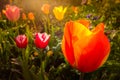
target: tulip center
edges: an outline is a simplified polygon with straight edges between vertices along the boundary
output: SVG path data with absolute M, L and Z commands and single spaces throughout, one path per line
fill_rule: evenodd
M 15 7 L 11 7 L 12 12 L 15 12 L 16 8 Z
M 20 37 L 19 40 L 20 43 L 23 43 L 25 39 L 24 37 Z
M 43 41 L 44 41 L 46 37 L 44 33 L 41 37 L 42 37 Z

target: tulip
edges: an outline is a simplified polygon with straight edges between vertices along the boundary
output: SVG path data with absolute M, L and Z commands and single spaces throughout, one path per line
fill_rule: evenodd
M 31 11 L 29 14 L 28 12 L 28 17 L 30 20 L 34 20 L 35 18 L 33 13 Z
M 29 12 L 28 15 L 28 19 L 31 20 L 34 26 L 35 31 L 37 28 L 35 22 L 35 18 L 33 13 L 31 12 Z
M 23 20 L 27 20 L 26 14 L 24 13 L 22 13 L 22 18 Z
M 63 53 L 63 54 L 68 62 L 69 62 L 71 66 L 77 69 L 82 72 L 90 72 L 94 71 L 103 65 L 107 59 L 109 55 L 110 51 L 110 44 L 108 39 L 104 33 L 104 24 L 102 23 L 98 24 L 93 30 L 89 30 L 88 23 L 86 27 L 86 23 L 85 25 L 86 22 L 87 24 L 86 20 L 82 20 L 77 21 L 73 21 L 67 22 L 65 26 L 63 38 L 62 43 L 62 47 L 61 45 Z
M 24 35 L 18 35 L 15 39 L 15 40 L 17 47 L 21 48 L 25 48 L 27 46 L 28 42 L 28 40 L 26 36 Z
M 53 12 L 56 18 L 56 19 L 61 20 L 64 18 L 64 15 L 67 9 L 67 7 L 65 8 L 62 7 L 64 6 L 60 6 L 58 7 L 54 7 Z
M 36 46 L 36 47 L 41 48 L 46 48 L 46 46 L 47 46 L 50 39 L 50 35 L 49 35 L 46 33 L 36 33 L 35 39 L 34 42 Z
M 78 7 L 72 6 L 72 9 L 75 14 L 79 13 L 78 12 Z
M 49 14 L 50 6 L 49 4 L 44 4 L 41 8 L 41 10 L 44 12 L 42 13 Z
M 12 6 L 8 5 L 7 7 L 6 5 L 6 10 L 4 12 L 6 16 L 8 19 L 9 20 L 14 22 L 18 20 L 20 16 L 20 9 L 16 6 Z

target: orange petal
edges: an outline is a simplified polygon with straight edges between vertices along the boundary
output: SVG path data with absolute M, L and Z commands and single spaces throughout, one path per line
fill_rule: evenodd
M 107 38 L 101 30 L 96 31 L 98 32 L 92 34 L 90 39 L 89 40 L 89 44 L 88 42 L 87 47 L 86 45 L 82 51 L 82 54 L 78 61 L 78 67 L 80 71 L 85 72 L 91 72 L 95 70 L 101 66 L 106 60 L 109 54 L 110 50 L 110 44 Z M 97 28 L 100 29 L 102 28 Z M 102 24 L 101 26 L 103 26 Z
M 79 57 L 80 59 L 82 55 L 85 55 L 82 53 L 84 49 L 88 44 L 89 42 L 89 40 L 91 37 L 92 32 L 83 25 L 77 22 L 74 22 L 74 25 L 72 31 L 72 43 L 74 51 L 75 61 L 75 66 L 78 68 Z
M 66 23 L 64 31 L 64 35 L 62 41 L 62 50 L 65 57 L 69 63 L 73 66 L 75 61 L 73 50 L 72 43 L 71 39 L 72 41 L 71 36 L 71 32 L 69 28 L 71 28 L 69 27 L 73 25 L 73 22 L 69 22 L 67 23 Z
M 92 31 L 92 32 L 96 32 L 100 30 L 100 31 L 104 32 L 104 23 L 101 23 L 97 25 Z
M 74 67 L 77 66 L 78 61 L 80 54 L 81 56 L 81 51 L 84 47 L 82 46 L 86 46 L 87 42 L 88 44 L 88 38 L 87 40 L 88 37 L 91 33 L 91 31 L 90 31 L 83 25 L 77 22 L 71 22 L 73 21 L 69 22 L 68 22 L 65 27 L 64 34 L 64 42 L 61 43 L 64 45 L 64 46 L 63 46 L 65 50 L 63 51 L 65 55 L 65 56 L 70 63 L 71 63 L 69 59 L 67 58 L 70 57 L 74 57 L 73 61 L 72 66 L 74 65 Z M 67 47 L 64 47 L 65 45 Z
M 89 20 L 81 19 L 83 20 L 78 20 L 78 22 L 82 24 L 86 27 L 89 28 L 90 24 L 90 21 Z

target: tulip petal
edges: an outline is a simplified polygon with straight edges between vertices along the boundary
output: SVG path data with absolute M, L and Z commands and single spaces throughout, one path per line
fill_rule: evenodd
M 83 42 L 85 40 L 87 41 L 84 43 L 88 43 L 88 38 L 87 40 L 88 37 L 91 33 L 85 26 L 77 22 L 73 23 L 71 20 L 71 22 L 67 23 L 64 31 L 64 36 L 65 40 L 63 41 L 66 41 L 62 44 L 66 44 L 65 45 L 61 47 L 68 46 L 64 48 L 67 50 L 64 50 L 65 54 L 63 55 L 68 56 L 66 58 L 70 57 L 71 58 L 70 56 L 74 56 L 75 57 L 71 60 L 68 59 L 68 62 L 69 60 L 71 64 L 72 62 L 72 66 L 74 62 L 75 67 L 77 65 L 79 56 L 81 55 L 81 52 L 79 52 L 83 49 L 82 48 L 87 45 L 84 45 Z M 83 47 L 80 48 L 80 46 L 82 43 L 83 45 Z
M 110 46 L 109 42 L 107 38 L 101 30 L 103 26 L 103 25 L 102 23 L 100 27 L 100 23 L 99 26 L 97 26 L 95 30 L 98 32 L 96 32 L 91 35 L 91 40 L 90 38 L 89 42 L 86 47 L 85 46 L 82 52 L 83 55 L 82 55 L 78 61 L 79 61 L 78 63 L 78 67 L 80 71 L 85 72 L 91 72 L 97 69 L 98 68 L 104 63 L 108 56 L 110 51 Z
M 89 28 L 90 24 L 90 21 L 89 20 L 81 19 L 83 20 L 78 20 L 78 22 L 82 24 L 87 28 Z
M 92 32 L 88 30 L 90 29 L 88 29 L 83 25 L 77 22 L 74 22 L 73 29 L 71 29 L 72 31 L 72 43 L 74 50 L 75 55 L 74 53 L 75 59 L 75 61 L 76 65 L 74 66 L 78 67 L 78 63 L 79 59 L 83 54 L 84 56 L 84 53 L 82 53 L 84 49 L 87 45 L 89 43 L 89 39 L 91 39 L 91 36 Z
M 92 31 L 92 32 L 96 32 L 100 30 L 101 31 L 104 33 L 104 24 L 102 23 L 98 24 Z
M 69 28 L 69 26 L 72 26 L 73 24 L 73 22 L 69 22 L 65 24 L 67 25 L 66 26 L 64 30 L 64 34 L 62 42 L 62 50 L 64 55 L 67 60 L 68 62 L 69 60 L 69 63 L 73 66 L 74 66 L 75 60 L 73 50 L 71 38 L 71 32 Z
M 67 7 L 65 7 L 63 11 L 63 15 L 67 10 Z

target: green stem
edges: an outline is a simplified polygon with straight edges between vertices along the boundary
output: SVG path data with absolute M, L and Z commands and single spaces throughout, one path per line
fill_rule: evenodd
M 47 15 L 47 28 L 49 34 L 50 32 L 50 22 L 49 15 Z
M 28 60 L 26 58 L 25 53 L 25 49 L 22 49 L 22 64 L 23 76 L 25 80 L 31 80 L 30 74 L 29 73 L 28 64 Z
M 49 17 L 50 16 L 46 15 L 46 19 L 47 19 L 45 24 L 44 27 L 46 33 L 49 33 L 50 31 L 50 22 Z
M 17 20 L 15 23 L 15 27 L 17 27 L 17 34 L 19 34 L 19 31 L 20 27 L 18 25 Z
M 50 42 L 50 46 L 51 48 L 54 43 L 54 37 L 55 35 L 54 30 L 54 26 L 51 26 L 51 31 L 50 35 L 51 34 Z
M 45 25 L 44 28 L 46 33 L 48 33 L 47 29 L 47 25 Z
M 35 30 L 37 30 L 36 25 L 34 20 L 32 20 L 33 25 Z

